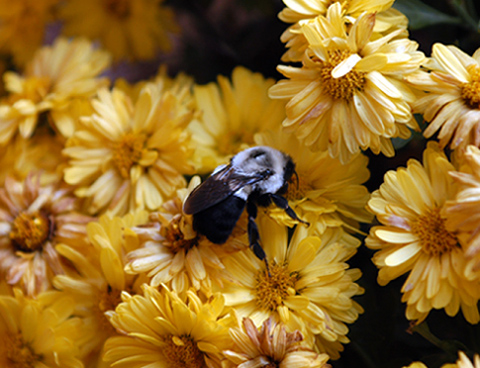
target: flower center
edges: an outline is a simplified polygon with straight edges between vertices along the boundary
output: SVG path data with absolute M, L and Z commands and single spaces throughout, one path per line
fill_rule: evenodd
M 231 131 L 227 132 L 224 136 L 222 136 L 218 143 L 218 152 L 223 155 L 230 155 L 239 151 L 242 144 L 249 144 L 253 143 L 253 136 L 252 132 L 245 130 L 240 130 L 236 131 Z
M 167 365 L 171 368 L 201 368 L 206 367 L 205 360 L 202 352 L 198 348 L 196 344 L 190 336 L 171 336 L 171 335 L 165 338 L 166 345 L 162 349 Z
M 6 355 L 7 368 L 33 368 L 42 360 L 42 356 L 36 354 L 32 351 L 31 347 L 25 344 L 20 334 L 6 336 L 4 343 L 5 349 L 7 356 Z
M 123 19 L 127 18 L 130 14 L 130 0 L 104 0 L 104 6 L 107 12 L 113 15 L 113 16 L 123 20 Z
M 299 275 L 295 273 L 289 273 L 285 265 L 278 265 L 274 263 L 270 265 L 270 276 L 267 270 L 262 271 L 257 274 L 255 291 L 256 295 L 256 303 L 258 307 L 264 310 L 275 311 L 277 307 L 281 306 L 284 300 L 288 297 L 296 294 L 294 287 Z
M 11 240 L 15 245 L 17 249 L 26 252 L 33 252 L 39 250 L 50 235 L 50 221 L 46 215 L 38 210 L 32 213 L 23 212 L 18 215 L 13 222 L 12 229 L 9 235 Z
M 101 330 L 107 332 L 110 336 L 116 331 L 105 315 L 105 312 L 111 310 L 115 310 L 118 305 L 122 302 L 121 295 L 121 291 L 117 289 L 113 289 L 109 284 L 106 289 L 100 290 L 97 297 L 98 299 L 97 320 L 101 326 Z M 125 291 L 129 292 L 131 295 L 130 290 L 126 289 Z
M 51 80 L 47 77 L 29 77 L 23 81 L 22 86 L 22 91 L 18 93 L 11 94 L 8 98 L 8 102 L 12 104 L 18 101 L 23 99 L 27 99 L 32 101 L 36 103 L 42 102 L 49 92 L 51 85 Z
M 307 192 L 312 190 L 313 187 L 299 176 L 293 175 L 289 181 L 288 190 L 286 194 L 287 201 L 292 201 L 299 200 L 305 198 Z
M 470 83 L 464 83 L 462 86 L 461 95 L 464 100 L 471 108 L 476 109 L 480 108 L 480 68 L 475 65 L 470 65 L 467 69 L 470 75 L 471 79 Z
M 422 246 L 422 250 L 429 255 L 440 255 L 450 251 L 454 248 L 458 246 L 458 242 L 455 236 L 445 228 L 445 219 L 440 216 L 440 208 L 435 208 L 430 210 L 426 215 L 418 217 L 411 227 L 414 234 L 417 235 L 420 240 Z
M 343 99 L 348 101 L 352 99 L 355 92 L 363 90 L 366 81 L 364 72 L 352 70 L 342 77 L 336 78 L 332 78 L 332 71 L 338 64 L 350 56 L 349 51 L 335 50 L 328 50 L 328 61 L 324 62 L 320 74 L 320 79 L 321 79 L 324 91 L 334 99 Z
M 170 221 L 168 225 L 160 227 L 160 233 L 165 239 L 163 242 L 164 245 L 169 247 L 173 253 L 176 253 L 183 249 L 187 251 L 197 244 L 198 236 L 190 239 L 186 239 L 180 227 L 180 222 L 182 219 L 182 215 L 178 215 Z
M 130 133 L 125 135 L 121 141 L 117 142 L 113 150 L 113 160 L 114 164 L 117 168 L 121 176 L 126 179 L 129 177 L 131 167 L 139 162 L 142 157 L 145 141 L 145 136 L 141 135 L 135 135 Z

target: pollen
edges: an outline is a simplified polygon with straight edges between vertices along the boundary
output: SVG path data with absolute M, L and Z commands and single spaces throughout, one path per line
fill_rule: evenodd
M 206 367 L 205 359 L 203 353 L 198 348 L 196 344 L 190 336 L 173 336 L 171 335 L 165 338 L 166 345 L 162 347 L 162 351 L 165 357 L 165 359 L 169 368 L 201 368 Z
M 38 211 L 32 212 L 34 213 L 22 212 L 16 217 L 12 225 L 12 229 L 9 235 L 10 239 L 18 250 L 25 252 L 33 252 L 41 249 L 46 240 L 49 238 L 51 225 L 50 221 L 44 213 Z
M 440 208 L 436 208 L 430 210 L 426 215 L 418 217 L 411 227 L 414 234 L 417 235 L 422 246 L 422 250 L 426 253 L 433 256 L 440 255 L 450 251 L 458 246 L 457 238 L 445 228 L 445 219 L 442 218 L 440 214 Z
M 197 244 L 197 237 L 190 239 L 186 239 L 184 234 L 181 229 L 180 223 L 181 223 L 183 217 L 181 215 L 177 215 L 170 221 L 168 225 L 164 226 L 160 229 L 160 233 L 165 239 L 162 244 L 169 247 L 173 253 L 176 253 L 183 249 L 187 251 Z
M 126 179 L 129 178 L 130 172 L 131 167 L 139 162 L 142 157 L 143 152 L 145 144 L 145 136 L 141 135 L 137 135 L 130 133 L 125 135 L 121 141 L 116 143 L 113 149 L 113 161 L 119 172 L 122 177 Z
M 37 366 L 39 362 L 41 362 L 42 358 L 40 355 L 36 354 L 32 351 L 31 347 L 24 343 L 22 338 L 20 334 L 14 334 L 6 336 L 2 343 L 5 345 L 6 357 L 7 366 L 4 368 L 33 368 Z
M 130 0 L 104 0 L 104 6 L 107 12 L 116 18 L 122 20 L 126 18 L 130 15 Z
M 461 96 L 467 105 L 474 109 L 480 109 L 480 67 L 474 65 L 470 65 L 467 69 L 470 75 L 471 79 L 470 83 L 464 83 L 461 88 Z
M 293 175 L 289 182 L 288 189 L 287 194 L 286 192 L 286 197 L 288 201 L 293 201 L 302 199 L 306 197 L 306 193 L 314 189 L 312 186 L 304 180 L 303 180 L 301 175 L 297 176 Z
M 256 278 L 256 288 L 255 286 L 256 302 L 257 306 L 262 310 L 275 311 L 278 307 L 282 305 L 284 300 L 289 296 L 295 295 L 295 284 L 298 279 L 298 275 L 295 273 L 290 273 L 285 265 L 270 264 L 270 273 L 266 270 L 258 274 Z
M 334 100 L 343 99 L 349 101 L 353 98 L 354 93 L 363 90 L 366 81 L 364 72 L 352 70 L 345 75 L 339 78 L 333 78 L 332 73 L 333 69 L 344 60 L 350 56 L 350 52 L 339 50 L 328 50 L 328 61 L 324 62 L 320 74 L 320 76 L 325 93 L 329 94 Z

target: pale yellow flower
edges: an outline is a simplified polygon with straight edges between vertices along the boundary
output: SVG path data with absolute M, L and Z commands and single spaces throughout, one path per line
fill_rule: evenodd
M 25 298 L 19 290 L 15 290 L 15 296 L 8 296 L 0 295 L 0 367 L 5 368 L 32 367 L 51 368 L 83 368 L 82 362 L 78 359 L 79 351 L 76 341 L 82 332 L 81 320 L 77 317 L 73 317 L 74 309 L 74 301 L 60 293 L 54 291 L 44 292 L 38 295 L 36 299 Z
M 308 221 L 322 233 L 327 226 L 344 226 L 348 228 L 358 230 L 360 221 L 370 223 L 372 216 L 364 209 L 370 196 L 366 187 L 362 185 L 371 176 L 367 167 L 368 159 L 361 153 L 343 166 L 338 159 L 331 158 L 327 151 L 313 152 L 299 141 L 294 135 L 287 134 L 278 128 L 273 131 L 258 133 L 255 137 L 255 142 L 260 145 L 270 146 L 286 153 L 292 157 L 297 175 L 292 176 L 286 195 L 290 205 L 300 218 Z M 290 226 L 294 225 L 294 221 L 281 209 L 271 205 L 269 209 L 269 215 Z
M 90 110 L 88 99 L 92 97 L 100 87 L 108 85 L 108 79 L 99 77 L 109 64 L 109 56 L 103 51 L 95 49 L 91 43 L 84 39 L 77 39 L 70 41 L 59 37 L 52 46 L 45 46 L 38 50 L 21 75 L 10 71 L 3 75 L 8 95 L 0 104 L 0 145 L 6 144 L 18 131 L 24 138 L 30 138 L 39 123 L 49 121 L 53 128 L 66 137 L 70 137 L 75 129 L 75 120 L 80 114 Z
M 423 133 L 426 138 L 430 138 L 438 131 L 438 139 L 442 148 L 450 144 L 451 149 L 464 149 L 469 144 L 480 146 L 480 50 L 479 48 L 471 57 L 455 46 L 447 46 L 437 43 L 433 45 L 431 58 L 424 64 L 426 71 L 420 71 L 406 78 L 411 85 L 428 93 L 413 103 L 414 112 L 421 113 L 423 117 L 429 124 Z
M 133 214 L 129 214 L 123 218 L 117 217 L 110 218 L 106 215 L 101 216 L 98 222 L 92 222 L 88 224 L 87 229 L 89 243 L 81 250 L 65 245 L 61 245 L 57 247 L 58 252 L 72 263 L 79 273 L 55 277 L 53 282 L 56 288 L 62 290 L 75 300 L 76 314 L 81 316 L 84 322 L 83 330 L 85 335 L 79 343 L 82 347 L 81 356 L 87 361 L 93 363 L 99 368 L 105 366 L 101 361 L 101 353 L 104 342 L 107 338 L 117 334 L 105 315 L 107 311 L 114 310 L 121 301 L 120 295 L 124 291 L 131 293 L 141 293 L 140 287 L 146 280 L 145 278 L 129 275 L 124 272 L 124 267 L 126 263 L 125 255 L 130 251 L 139 247 L 139 241 L 137 236 L 130 228 L 146 222 L 148 215 L 143 210 Z
M 105 48 L 111 52 L 115 60 L 124 59 L 152 59 L 160 51 L 167 51 L 171 49 L 170 34 L 178 32 L 179 28 L 175 21 L 173 11 L 163 5 L 164 0 L 66 0 L 59 12 L 59 16 L 64 22 L 63 33 L 68 36 L 84 36 L 94 40 L 99 40 Z
M 466 147 L 466 151 L 462 158 L 463 163 L 460 167 L 459 171 L 450 172 L 450 174 L 458 185 L 455 197 L 445 203 L 444 214 L 446 218 L 446 227 L 451 231 L 456 233 L 465 249 L 465 253 L 468 258 L 465 274 L 469 280 L 480 279 L 480 149 L 472 145 Z
M 192 173 L 193 168 L 189 161 L 192 151 L 190 143 L 190 135 L 185 129 L 193 117 L 193 109 L 188 105 L 183 103 L 182 96 L 178 96 L 168 90 L 163 90 L 157 85 L 151 83 L 144 86 L 135 104 L 123 91 L 114 88 L 111 92 L 105 89 L 98 90 L 98 97 L 92 103 L 95 112 L 91 116 L 82 117 L 80 127 L 68 142 L 63 152 L 69 159 L 69 165 L 65 170 L 65 182 L 78 186 L 75 195 L 87 199 L 87 211 L 91 214 L 108 211 L 115 215 L 121 215 L 133 210 L 140 209 L 156 210 L 178 189 L 186 185 L 183 175 Z
M 182 209 L 183 203 L 190 193 L 200 182 L 199 177 L 194 177 L 187 188 L 178 190 L 175 198 L 163 204 L 161 211 L 150 214 L 150 223 L 144 226 L 139 226 L 131 229 L 139 235 L 142 247 L 127 254 L 128 262 L 125 269 L 128 274 L 145 274 L 150 280 L 150 285 L 157 287 L 161 284 L 165 284 L 182 296 L 190 287 L 201 291 L 209 297 L 212 293 L 212 281 L 221 284 L 225 276 L 225 268 L 221 259 L 227 254 L 243 249 L 248 241 L 246 225 L 246 219 L 242 217 L 226 243 L 221 245 L 214 244 L 193 229 L 193 219 L 191 215 L 185 215 Z
M 187 293 L 188 298 L 186 302 L 179 298 L 176 293 L 164 287 L 159 291 L 152 287 L 144 285 L 144 296 L 139 295 L 131 296 L 127 293 L 122 294 L 123 303 L 118 306 L 114 312 L 109 312 L 110 321 L 117 330 L 122 332 L 123 336 L 112 337 L 106 342 L 104 359 L 114 367 L 123 368 L 138 368 L 157 365 L 169 367 L 197 367 L 220 368 L 221 352 L 232 344 L 228 334 L 228 327 L 231 323 L 231 318 L 223 316 L 224 312 L 224 300 L 221 294 L 217 294 L 204 303 L 192 290 Z
M 407 303 L 406 315 L 409 320 L 423 321 L 432 309 L 444 309 L 449 316 L 455 316 L 461 308 L 466 320 L 471 323 L 476 323 L 480 320 L 477 303 L 480 298 L 480 280 L 468 280 L 465 275 L 467 259 L 464 251 L 460 245 L 457 235 L 446 228 L 443 212 L 446 201 L 453 199 L 455 195 L 455 189 L 449 171 L 456 170 L 435 142 L 430 141 L 423 155 L 423 165 L 415 159 L 408 160 L 407 167 L 387 172 L 380 189 L 374 192 L 368 204 L 370 210 L 375 214 L 382 225 L 373 227 L 365 243 L 370 248 L 377 250 L 372 261 L 379 267 L 378 281 L 382 286 L 405 273 L 409 274 L 401 290 L 403 294 L 402 301 Z
M 401 30 L 391 32 L 378 39 L 371 37 L 375 23 L 375 14 L 364 13 L 356 19 L 353 25 L 347 29 L 342 14 L 341 5 L 336 3 L 328 8 L 327 15 L 318 17 L 303 23 L 301 29 L 308 41 L 309 48 L 304 57 L 302 67 L 279 66 L 278 70 L 289 79 L 279 81 L 269 92 L 272 98 L 289 100 L 286 106 L 286 118 L 283 122 L 286 131 L 294 133 L 306 145 L 314 150 L 328 150 L 332 157 L 338 157 L 344 164 L 361 150 L 371 149 L 375 154 L 381 152 L 388 156 L 394 156 L 394 150 L 390 139 L 394 137 L 406 138 L 410 136 L 410 129 L 418 129 L 409 104 L 415 98 L 410 89 L 402 80 L 404 76 L 417 70 L 424 59 L 424 53 L 417 51 L 418 44 L 406 38 L 394 39 Z
M 240 151 L 253 145 L 255 133 L 275 128 L 280 125 L 285 117 L 284 102 L 277 100 L 271 100 L 268 96 L 268 89 L 276 82 L 272 79 L 266 79 L 261 74 L 252 72 L 243 67 L 237 67 L 232 71 L 231 82 L 227 77 L 218 76 L 218 82 L 205 85 L 195 85 L 194 90 L 194 96 L 201 116 L 192 122 L 189 127 L 196 145 L 195 162 L 198 172 L 203 173 L 210 172 L 219 165 L 227 163 L 229 159 Z
M 353 323 L 363 310 L 352 298 L 364 291 L 354 282 L 362 275 L 359 269 L 349 269 L 345 262 L 355 253 L 360 241 L 339 228 L 329 228 L 320 235 L 310 235 L 305 226 L 298 226 L 289 242 L 287 228 L 276 223 L 263 214 L 257 220 L 260 233 L 260 239 L 269 263 L 269 271 L 267 271 L 265 262 L 259 260 L 250 249 L 234 254 L 224 259 L 224 263 L 233 280 L 221 289 L 227 305 L 233 307 L 241 318 L 249 316 L 258 327 L 271 316 L 275 322 L 283 322 L 290 333 L 298 329 L 305 337 L 306 344 L 310 346 L 314 344 L 319 352 L 325 352 L 333 359 L 337 359 L 343 348 L 342 344 L 349 343 L 347 323 Z
M 91 217 L 80 214 L 77 199 L 73 196 L 72 188 L 58 182 L 41 186 L 39 174 L 31 174 L 23 181 L 17 181 L 8 176 L 5 180 L 5 184 L 0 188 L 0 275 L 6 279 L 9 284 L 19 286 L 29 295 L 34 295 L 40 292 L 51 288 L 51 281 L 55 275 L 64 274 L 72 271 L 71 266 L 57 251 L 56 247 L 60 244 L 68 244 L 75 248 L 80 249 L 85 245 L 86 223 L 92 221 Z
M 45 30 L 47 23 L 53 20 L 53 8 L 60 0 L 15 0 L 17 1 L 0 0 L 0 52 L 12 55 L 15 63 L 20 66 L 25 65 L 32 57 L 35 51 L 40 48 L 44 40 L 45 34 Z
M 338 1 L 326 0 L 283 0 L 286 6 L 279 14 L 279 18 L 286 23 L 295 23 L 284 31 L 281 37 L 281 41 L 285 43 L 288 49 L 282 57 L 282 61 L 286 62 L 291 61 L 297 62 L 302 60 L 303 54 L 308 47 L 308 43 L 300 29 L 300 23 L 302 21 L 314 18 L 320 15 L 325 16 L 328 8 L 334 2 L 338 2 L 341 4 L 343 13 L 346 16 L 345 21 L 348 23 L 360 16 L 363 12 L 372 13 L 377 12 L 376 19 L 373 32 L 384 34 L 400 28 L 406 31 L 398 36 L 407 36 L 406 28 L 408 24 L 408 18 L 396 9 L 390 8 L 395 0 L 358 0 L 348 1 L 342 0 Z
M 480 368 L 480 356 L 477 354 L 474 355 L 474 358 L 472 362 L 463 351 L 459 351 L 459 358 L 456 363 L 457 364 L 446 364 L 441 367 L 444 368 Z

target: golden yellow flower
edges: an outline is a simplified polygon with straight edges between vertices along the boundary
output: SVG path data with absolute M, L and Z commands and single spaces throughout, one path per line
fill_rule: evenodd
M 280 125 L 285 117 L 284 102 L 276 100 L 271 100 L 268 96 L 268 89 L 276 82 L 272 79 L 267 79 L 258 73 L 254 73 L 243 67 L 237 67 L 232 72 L 231 81 L 223 76 L 218 76 L 218 83 L 212 83 L 205 85 L 196 85 L 194 89 L 194 96 L 201 116 L 190 124 L 189 128 L 192 132 L 194 142 L 196 143 L 195 162 L 198 172 L 203 173 L 210 172 L 219 165 L 227 163 L 230 158 L 240 151 L 254 144 L 253 138 L 255 133 L 275 128 Z
M 272 318 L 266 319 L 258 331 L 252 320 L 244 317 L 242 325 L 235 328 L 230 329 L 230 335 L 234 343 L 233 348 L 222 352 L 228 360 L 224 367 L 231 367 L 254 368 L 258 367 L 301 368 L 332 368 L 327 362 L 330 357 L 326 354 L 319 354 L 315 352 L 303 343 L 303 335 L 297 330 L 293 332 L 287 332 L 284 325 L 280 323 L 275 323 Z
M 446 46 L 439 43 L 433 44 L 431 57 L 424 65 L 426 71 L 421 70 L 406 78 L 409 83 L 416 88 L 428 92 L 424 97 L 417 99 L 413 105 L 414 112 L 423 114 L 423 118 L 430 123 L 423 133 L 425 137 L 430 138 L 439 130 L 438 139 L 442 148 L 450 143 L 450 149 L 464 148 L 469 144 L 480 145 L 480 136 L 479 132 L 480 122 L 480 48 L 471 57 L 454 46 Z
M 170 291 L 165 287 L 160 291 L 149 286 L 144 285 L 144 296 L 131 296 L 127 293 L 122 294 L 123 303 L 118 306 L 115 311 L 108 313 L 113 326 L 125 336 L 112 337 L 106 342 L 104 359 L 113 367 L 124 368 L 138 368 L 159 365 L 167 367 L 220 368 L 221 351 L 229 347 L 231 343 L 228 333 L 228 327 L 231 323 L 231 318 L 223 316 L 224 310 L 224 300 L 220 293 L 204 302 L 192 291 L 187 292 L 188 298 L 186 302 L 179 298 L 175 292 Z
M 115 60 L 124 59 L 152 59 L 160 51 L 168 51 L 171 47 L 170 34 L 177 33 L 179 29 L 175 21 L 173 11 L 162 5 L 163 0 L 67 0 L 59 12 L 60 18 L 64 20 L 63 33 L 68 36 L 84 36 L 94 40 L 100 40 L 103 46 L 111 52 Z
M 182 296 L 190 287 L 201 291 L 209 297 L 212 293 L 212 281 L 219 283 L 225 278 L 222 257 L 229 253 L 244 249 L 247 241 L 246 219 L 240 220 L 226 244 L 218 245 L 212 243 L 193 229 L 193 219 L 191 215 L 185 215 L 182 209 L 184 201 L 190 193 L 200 182 L 197 176 L 190 181 L 188 188 L 178 190 L 175 198 L 163 204 L 161 211 L 150 214 L 151 223 L 144 226 L 135 227 L 131 229 L 138 234 L 142 243 L 142 247 L 127 254 L 128 263 L 125 269 L 128 274 L 146 274 L 150 280 L 150 285 L 156 287 L 164 283 Z
M 287 118 L 282 122 L 287 131 L 294 133 L 306 145 L 314 150 L 328 150 L 332 157 L 339 157 L 342 163 L 346 163 L 358 152 L 369 148 L 376 154 L 381 152 L 388 156 L 394 156 L 394 150 L 390 138 L 396 137 L 405 138 L 410 136 L 409 128 L 418 129 L 409 105 L 413 100 L 414 96 L 409 87 L 401 80 L 405 75 L 418 69 L 425 56 L 417 50 L 418 45 L 406 38 L 394 39 L 402 30 L 394 31 L 378 39 L 372 37 L 373 28 L 375 23 L 375 14 L 363 13 L 347 31 L 343 17 L 340 3 L 336 3 L 329 7 L 326 17 L 320 16 L 302 24 L 301 29 L 308 41 L 309 47 L 303 59 L 303 67 L 278 66 L 278 70 L 289 79 L 281 80 L 269 90 L 270 96 L 277 99 L 287 99 L 286 112 Z
M 55 248 L 60 244 L 68 244 L 73 247 L 80 248 L 85 245 L 84 238 L 86 234 L 85 224 L 93 219 L 79 213 L 77 199 L 73 196 L 72 189 L 58 182 L 53 184 L 41 185 L 39 175 L 31 173 L 24 181 L 17 181 L 10 177 L 5 178 L 4 186 L 0 188 L 0 275 L 5 278 L 9 284 L 20 286 L 29 296 L 51 288 L 51 281 L 55 275 L 64 274 L 72 270 L 70 265 L 61 257 Z
M 78 358 L 78 348 L 75 341 L 81 335 L 81 319 L 72 316 L 74 311 L 74 304 L 73 300 L 55 291 L 44 292 L 38 295 L 35 300 L 24 297 L 20 290 L 15 290 L 15 296 L 8 296 L 0 295 L 0 367 L 5 368 L 34 367 L 51 368 L 83 368 L 83 364 Z
M 108 85 L 108 79 L 97 77 L 109 64 L 109 56 L 103 51 L 94 49 L 93 45 L 85 39 L 77 39 L 70 41 L 59 37 L 52 46 L 46 46 L 38 50 L 31 61 L 27 65 L 22 75 L 12 72 L 6 72 L 3 77 L 5 82 L 8 95 L 0 104 L 0 145 L 6 144 L 18 131 L 24 138 L 31 137 L 38 123 L 50 121 L 52 126 L 65 137 L 70 137 L 75 129 L 75 120 L 80 114 L 90 110 L 88 99 L 94 95 L 99 87 Z
M 308 346 L 315 345 L 318 352 L 325 352 L 333 359 L 337 359 L 344 343 L 348 343 L 346 323 L 353 323 L 362 311 L 362 307 L 350 298 L 364 291 L 354 282 L 362 275 L 359 269 L 349 269 L 345 262 L 355 253 L 360 241 L 339 228 L 329 228 L 320 235 L 310 235 L 305 226 L 298 226 L 289 243 L 287 228 L 278 224 L 262 214 L 257 220 L 263 247 L 266 253 L 269 264 L 269 273 L 264 262 L 260 261 L 249 248 L 225 258 L 223 261 L 233 280 L 221 289 L 227 305 L 233 307 L 241 318 L 249 316 L 258 327 L 271 316 L 275 322 L 283 322 L 289 332 L 300 330 Z
M 60 0 L 17 0 L 13 2 L 6 0 L 0 0 L 0 52 L 12 55 L 15 63 L 22 66 L 31 59 L 35 51 L 41 46 L 44 39 L 46 24 L 53 19 L 53 8 Z
M 409 320 L 424 321 L 431 309 L 444 309 L 449 316 L 457 315 L 460 307 L 467 321 L 474 324 L 480 320 L 477 303 L 480 298 L 480 285 L 478 280 L 468 280 L 464 274 L 467 260 L 456 233 L 449 231 L 446 227 L 443 212 L 446 201 L 454 198 L 455 194 L 453 180 L 447 173 L 455 169 L 435 142 L 430 141 L 423 155 L 423 165 L 415 159 L 408 160 L 407 168 L 400 168 L 396 171 L 387 172 L 380 189 L 374 192 L 368 204 L 369 209 L 375 214 L 382 225 L 373 227 L 365 243 L 370 248 L 377 250 L 372 261 L 379 267 L 378 281 L 381 286 L 406 273 L 410 273 L 401 290 L 403 294 L 402 301 L 407 303 L 406 315 Z
M 395 0 L 339 0 L 283 0 L 286 6 L 279 14 L 279 18 L 286 23 L 295 23 L 285 30 L 281 37 L 281 41 L 285 43 L 288 49 L 282 57 L 282 61 L 286 62 L 291 61 L 297 62 L 302 60 L 303 54 L 308 47 L 308 43 L 301 31 L 300 23 L 302 21 L 314 18 L 320 15 L 325 16 L 328 8 L 334 2 L 339 2 L 342 7 L 343 14 L 349 17 L 344 20 L 347 22 L 360 16 L 363 12 L 372 13 L 377 12 L 376 19 L 373 31 L 378 33 L 385 34 L 399 28 L 406 31 L 399 35 L 407 35 L 406 29 L 408 25 L 408 18 L 396 9 L 390 8 Z
M 368 190 L 361 184 L 367 181 L 370 175 L 367 165 L 369 159 L 362 154 L 357 155 L 349 163 L 342 165 L 338 159 L 331 158 L 327 152 L 313 152 L 299 141 L 296 137 L 277 128 L 276 130 L 257 134 L 254 139 L 257 144 L 273 147 L 290 155 L 295 163 L 297 175 L 293 175 L 286 194 L 289 204 L 299 217 L 309 222 L 321 232 L 328 226 L 339 226 L 343 225 L 349 228 L 358 230 L 359 222 L 371 222 L 372 216 L 366 211 L 365 207 L 370 196 Z M 293 221 L 282 209 L 272 206 L 269 210 L 269 215 L 290 226 L 294 225 Z
M 455 232 L 465 250 L 465 253 L 468 258 L 465 275 L 469 280 L 480 279 L 480 273 L 480 150 L 474 146 L 467 146 L 465 154 L 462 157 L 462 164 L 459 171 L 450 172 L 450 174 L 458 185 L 455 197 L 445 203 L 444 210 L 444 215 L 446 218 L 446 226 L 451 232 Z
M 78 271 L 78 274 L 58 276 L 53 281 L 56 288 L 62 290 L 75 300 L 77 315 L 83 316 L 84 324 L 84 337 L 80 343 L 82 347 L 81 356 L 91 362 L 95 362 L 95 366 L 102 366 L 100 355 L 104 343 L 107 338 L 116 334 L 105 315 L 105 311 L 114 310 L 121 301 L 120 295 L 124 291 L 135 293 L 141 292 L 140 285 L 147 280 L 141 277 L 129 275 L 124 272 L 125 261 L 125 254 L 139 246 L 138 236 L 129 229 L 134 226 L 145 223 L 148 215 L 143 210 L 133 214 L 129 214 L 123 218 L 117 217 L 110 218 L 106 215 L 101 216 L 98 222 L 92 222 L 87 225 L 87 230 L 89 243 L 82 249 L 78 249 L 65 245 L 57 246 L 58 252 L 70 261 Z
M 456 363 L 457 364 L 446 364 L 441 367 L 444 368 L 480 368 L 480 356 L 477 354 L 474 355 L 474 359 L 472 362 L 463 351 L 459 351 L 459 358 Z
M 66 162 L 61 153 L 63 147 L 63 143 L 61 139 L 46 132 L 40 134 L 36 134 L 32 137 L 27 139 L 19 135 L 12 140 L 8 145 L 0 147 L 0 186 L 4 184 L 6 176 L 10 176 L 18 180 L 23 181 L 31 171 L 41 171 L 41 184 L 49 184 L 61 180 L 63 176 L 63 167 Z
M 67 183 L 78 186 L 75 195 L 87 199 L 87 211 L 91 214 L 108 211 L 115 215 L 122 215 L 130 211 L 138 209 L 157 210 L 163 202 L 174 194 L 175 190 L 186 185 L 183 175 L 192 173 L 193 168 L 189 161 L 192 151 L 190 144 L 190 135 L 185 129 L 193 117 L 193 111 L 190 106 L 184 104 L 182 98 L 167 90 L 163 90 L 157 85 L 149 83 L 143 87 L 134 105 L 131 100 L 123 91 L 114 88 L 111 92 L 105 89 L 98 90 L 98 97 L 93 102 L 94 114 L 81 118 L 80 127 L 68 142 L 63 152 L 69 159 L 64 178 Z

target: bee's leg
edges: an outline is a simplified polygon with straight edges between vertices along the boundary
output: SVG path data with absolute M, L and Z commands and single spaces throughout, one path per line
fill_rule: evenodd
M 299 218 L 292 208 L 290 207 L 287 199 L 286 198 L 279 195 L 274 194 L 270 194 L 270 197 L 275 204 L 275 205 L 284 210 L 286 214 L 294 220 L 298 221 L 304 224 L 309 225 L 309 223 Z
M 261 260 L 265 261 L 267 271 L 270 276 L 269 267 L 265 252 L 259 243 L 260 238 L 258 228 L 256 224 L 255 220 L 257 216 L 257 208 L 256 204 L 252 201 L 247 201 L 248 224 L 248 228 L 249 244 L 255 255 Z

